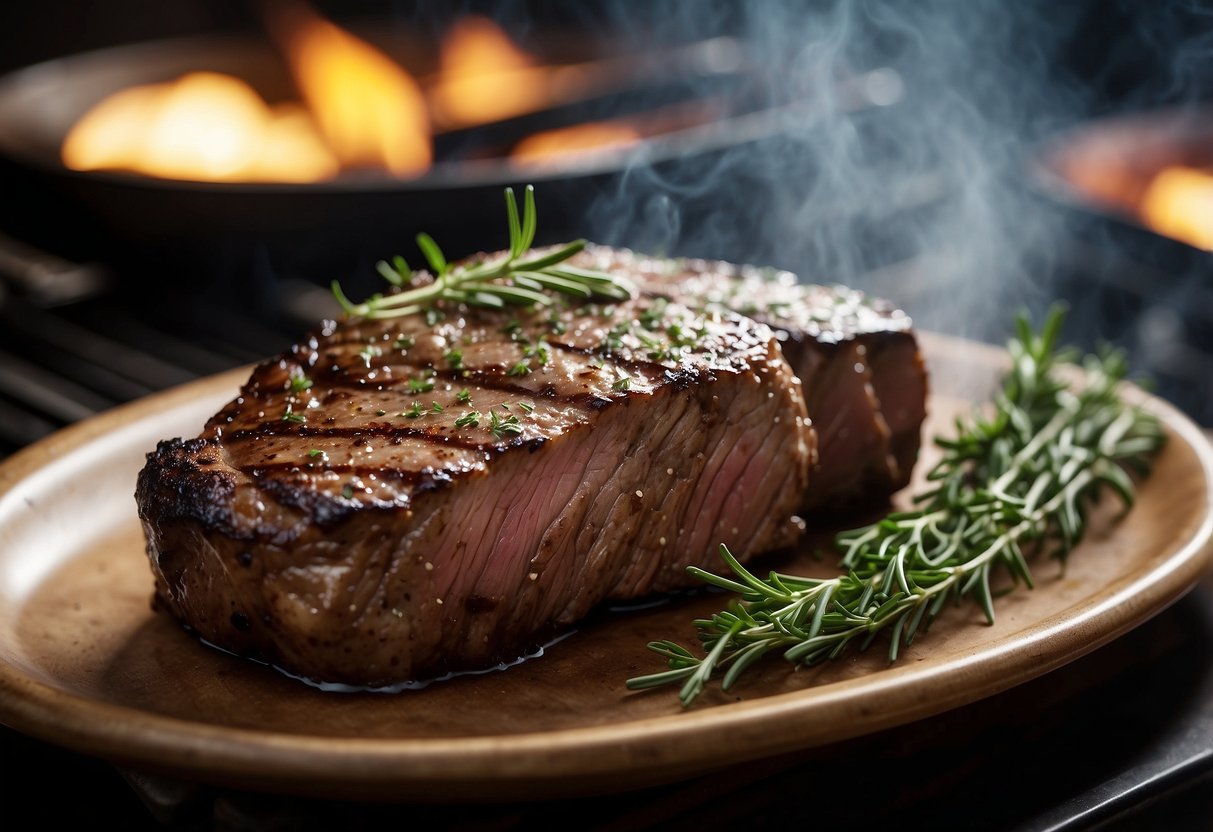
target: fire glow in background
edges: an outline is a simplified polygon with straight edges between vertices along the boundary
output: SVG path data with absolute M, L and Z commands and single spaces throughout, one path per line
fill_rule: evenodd
M 193 72 L 168 82 L 131 87 L 105 98 L 84 115 L 63 141 L 62 156 L 65 165 L 76 170 L 120 169 L 170 179 L 233 182 L 315 182 L 333 178 L 344 171 L 372 169 L 405 179 L 424 174 L 433 162 L 432 138 L 435 131 L 464 128 L 517 116 L 577 97 L 586 87 L 588 69 L 577 66 L 543 66 L 512 42 L 505 32 L 486 17 L 468 16 L 455 21 L 442 41 L 438 72 L 420 81 L 379 49 L 305 7 L 288 4 L 271 19 L 302 100 L 269 104 L 244 79 L 216 72 Z M 619 121 L 545 130 L 519 140 L 511 155 L 522 166 L 623 146 L 639 141 L 639 130 Z

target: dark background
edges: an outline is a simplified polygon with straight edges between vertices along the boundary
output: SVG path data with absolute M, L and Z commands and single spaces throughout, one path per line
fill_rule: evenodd
M 1086 349 L 1106 339 L 1128 349 L 1135 373 L 1154 379 L 1158 390 L 1203 424 L 1213 425 L 1213 397 L 1205 365 L 1213 350 L 1213 296 L 1210 256 L 1154 237 L 1033 188 L 1025 173 L 1042 143 L 1092 119 L 1169 107 L 1200 108 L 1213 91 L 1213 10 L 1201 2 L 938 2 L 903 4 L 868 2 L 627 2 L 357 2 L 316 4 L 337 21 L 388 20 L 435 39 L 460 13 L 490 13 L 525 46 L 553 27 L 592 32 L 633 49 L 757 28 L 769 10 L 806 25 L 778 27 L 768 69 L 778 76 L 784 57 L 820 33 L 809 22 L 846 17 L 849 35 L 863 50 L 843 46 L 837 59 L 861 68 L 878 60 L 896 69 L 907 83 L 906 99 L 889 119 L 856 121 L 863 150 L 887 158 L 889 170 L 854 170 L 840 176 L 836 189 L 791 190 L 786 200 L 764 206 L 765 199 L 794 179 L 826 181 L 835 158 L 797 158 L 792 169 L 740 169 L 692 195 L 694 164 L 678 179 L 681 228 L 669 231 L 663 181 L 603 203 L 596 192 L 573 190 L 569 233 L 658 253 L 715 257 L 788 267 L 812 280 L 844 282 L 903 303 L 921 326 L 999 343 L 1010 333 L 1010 310 L 1026 307 L 1038 315 L 1057 298 L 1075 307 L 1068 337 Z M 83 50 L 172 36 L 262 30 L 262 5 L 248 0 L 122 0 L 100 3 L 49 1 L 0 4 L 0 72 Z M 7 177 L 0 163 L 0 228 L 52 252 L 78 260 L 120 259 L 123 284 L 162 283 L 159 271 L 124 263 L 135 247 L 116 248 L 113 235 L 93 224 L 71 221 L 71 205 L 38 184 Z M 258 250 L 260 277 L 299 277 L 324 285 L 338 276 L 357 292 L 374 291 L 373 261 L 388 254 L 380 240 L 352 256 L 332 259 L 336 247 L 316 238 L 293 239 Z M 434 212 L 454 215 L 454 231 L 435 220 L 402 219 L 401 240 L 424 227 L 458 255 L 499 243 L 478 225 L 457 220 L 466 208 L 486 202 L 479 197 L 452 206 L 436 201 Z M 273 291 L 245 290 L 247 275 L 230 263 L 250 259 L 244 252 L 208 263 L 185 251 L 174 265 L 198 268 L 218 294 L 246 292 L 253 314 L 273 314 Z M 940 175 L 945 194 L 932 206 L 889 209 L 890 219 L 873 215 L 910 165 Z M 968 214 L 956 176 L 979 164 L 994 208 L 981 224 Z M 984 131 L 968 159 L 957 159 L 950 144 L 966 120 Z M 1006 239 L 950 260 L 939 253 L 964 236 Z M 943 50 L 947 60 L 928 60 Z
M 887 64 L 904 78 L 907 98 L 885 116 L 860 116 L 822 127 L 820 137 L 797 135 L 775 140 L 741 161 L 686 159 L 682 169 L 637 186 L 646 177 L 633 175 L 543 192 L 541 236 L 562 233 L 658 253 L 712 257 L 790 268 L 810 280 L 846 283 L 905 304 L 920 326 L 999 344 L 1010 334 L 1010 310 L 1025 308 L 1038 315 L 1057 299 L 1073 307 L 1067 337 L 1086 349 L 1108 340 L 1128 350 L 1134 372 L 1203 424 L 1213 424 L 1213 390 L 1206 367 L 1213 352 L 1212 257 L 1033 188 L 1027 173 L 1038 150 L 1065 130 L 1111 116 L 1173 108 L 1201 109 L 1213 89 L 1213 12 L 1206 2 L 949 2 L 696 2 L 692 0 L 389 2 L 318 3 L 337 22 L 389 21 L 435 41 L 451 19 L 470 11 L 493 15 L 526 47 L 556 28 L 590 34 L 624 52 L 715 35 L 762 33 L 771 77 L 791 75 L 783 63 L 844 20 L 843 44 L 823 59 L 857 68 Z M 425 228 L 456 256 L 501 243 L 496 193 L 421 199 L 388 238 L 363 239 L 356 206 L 329 212 L 328 230 L 253 240 L 217 238 L 197 252 L 149 239 L 130 245 L 96 222 L 74 220 L 71 201 L 1 164 L 0 229 L 65 257 L 118 262 L 123 285 L 163 285 L 164 262 L 216 296 L 245 295 L 245 312 L 272 318 L 280 278 L 302 278 L 324 286 L 337 276 L 354 292 L 376 291 L 373 262 L 398 250 L 415 258 L 410 235 Z M 182 35 L 262 31 L 262 4 L 248 1 L 51 1 L 0 5 L 0 71 L 110 45 Z M 926 200 L 900 201 L 913 176 L 925 172 L 940 192 Z M 850 131 L 858 138 L 845 148 L 830 137 Z M 253 217 L 277 214 L 280 203 L 251 210 Z M 982 178 L 975 198 L 962 177 Z M 762 32 L 763 18 L 791 20 Z M 855 166 L 838 173 L 838 160 Z
M 286 802 L 198 793 L 162 816 L 194 828 L 290 828 L 395 822 L 472 829 L 522 829 L 546 819 L 583 827 L 710 829 L 724 821 L 772 820 L 822 824 L 899 823 L 930 818 L 937 828 L 1013 828 L 1210 829 L 1210 755 L 1213 751 L 1213 717 L 1210 713 L 1210 592 L 1206 587 L 1122 642 L 1019 690 L 937 719 L 833 750 L 861 773 L 806 782 L 804 763 L 783 760 L 752 773 L 753 790 L 705 782 L 629 799 L 475 810 L 389 809 Z M 1016 147 L 998 172 L 1007 190 L 1020 187 L 1025 153 L 1060 130 L 1101 117 L 1168 106 L 1201 107 L 1213 93 L 1213 16 L 1207 3 L 1034 1 L 1007 4 L 1009 18 L 987 3 L 992 28 L 1009 27 L 990 43 L 997 62 L 1066 93 L 1017 124 Z M 1213 425 L 1213 266 L 1210 256 L 1158 240 L 1130 226 L 1026 188 L 1016 196 L 1066 229 L 1054 250 L 1036 252 L 1004 279 L 1012 282 L 1034 266 L 1049 277 L 1049 290 L 1027 299 L 1038 310 L 1057 296 L 1083 310 L 1069 336 L 1086 347 L 1107 338 L 1129 349 L 1135 369 L 1154 378 L 1160 392 L 1205 425 Z M 171 36 L 259 29 L 258 6 L 234 0 L 115 0 L 103 2 L 0 2 L 0 73 L 88 49 Z M 685 37 L 731 33 L 741 17 L 738 4 L 691 2 L 435 2 L 324 2 L 316 5 L 339 22 L 386 17 L 435 34 L 454 16 L 468 11 L 497 13 L 522 42 L 542 25 L 555 24 L 643 36 L 690 12 L 698 28 Z M 41 824 L 106 822 L 126 829 L 153 825 L 152 817 L 113 768 L 6 732 L 0 734 L 0 808 L 5 825 L 35 812 Z M 921 325 L 998 342 L 1004 331 L 968 329 L 936 311 L 952 287 L 942 274 L 933 282 L 915 283 L 876 255 L 876 261 L 843 276 L 905 302 Z M 228 340 L 209 371 L 258 358 L 299 335 L 305 323 L 276 316 L 274 309 L 245 309 L 243 315 L 264 319 L 227 338 L 237 316 L 197 335 L 200 344 Z M 20 232 L 55 252 L 77 256 L 80 238 L 24 210 L 31 196 L 0 175 L 0 231 Z M 42 320 L 82 327 L 108 310 L 140 311 L 165 297 L 119 288 L 96 309 L 34 310 L 22 322 L 36 330 Z M 966 104 L 980 110 L 1015 97 L 1016 88 L 984 89 L 975 77 Z M 0 347 L 35 365 L 40 358 L 19 352 L 17 320 L 8 318 L 0 329 Z M 877 25 L 885 5 L 856 2 L 858 25 Z M 1167 761 L 1194 755 L 1205 761 L 1152 781 Z M 70 415 L 38 413 L 34 433 L 70 421 Z M 922 14 L 947 13 L 949 4 L 921 3 Z M 650 808 L 642 820 L 626 816 L 633 803 Z M 913 64 L 899 67 L 909 82 L 919 77 Z M 58 798 L 34 800 L 30 796 L 47 788 Z M 911 85 L 910 95 L 930 96 L 930 88 Z M 184 380 L 170 374 L 149 389 Z M 817 9 L 830 4 L 771 4 Z M 821 264 L 842 267 L 824 251 Z M 0 454 L 21 446 L 9 438 Z
M 1029 0 L 1014 5 L 1031 11 L 1030 20 L 1058 21 L 1057 43 L 1045 45 L 1058 80 L 1077 79 L 1087 91 L 1088 108 L 1073 115 L 1080 118 L 1130 106 L 1205 100 L 1213 89 L 1213 12 L 1207 2 L 1143 2 L 1119 0 L 1060 3 Z M 116 0 L 104 4 L 79 0 L 0 3 L 0 31 L 4 32 L 0 70 L 14 69 L 51 58 L 112 45 L 172 36 L 258 29 L 261 17 L 258 4 L 245 0 Z M 516 36 L 543 22 L 589 27 L 613 27 L 623 20 L 634 22 L 637 32 L 691 9 L 713 8 L 711 14 L 695 15 L 705 31 L 729 32 L 737 17 L 735 3 L 688 0 L 622 0 L 573 3 L 554 0 L 433 0 L 385 2 L 315 2 L 317 8 L 335 20 L 390 19 L 437 35 L 448 21 L 464 13 L 487 13 L 507 22 Z M 770 5 L 812 8 L 832 5 L 823 2 L 775 3 Z M 1022 42 L 1018 46 L 1025 51 L 1040 49 L 1042 44 Z M 861 9 L 880 10 L 881 3 L 855 3 Z

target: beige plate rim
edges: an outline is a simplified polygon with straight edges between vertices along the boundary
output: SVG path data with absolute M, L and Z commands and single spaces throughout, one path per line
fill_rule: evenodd
M 724 764 L 683 752 L 680 739 L 709 732 L 719 737 L 720 759 L 729 764 L 800 750 L 881 730 L 939 713 L 1026 682 L 1104 645 L 1176 601 L 1201 578 L 1213 553 L 1213 450 L 1197 426 L 1165 401 L 1134 392 L 1198 458 L 1210 500 L 1199 529 L 1161 564 L 1076 614 L 1043 620 L 1016 639 L 949 663 L 923 668 L 900 664 L 887 672 L 748 701 L 617 724 L 526 734 L 407 740 L 312 736 L 229 728 L 158 715 L 73 694 L 39 681 L 6 661 L 0 661 L 0 720 L 17 730 L 72 749 L 118 762 L 213 782 L 241 784 L 291 792 L 319 790 L 362 795 L 477 799 L 469 787 L 482 787 L 479 796 L 539 796 L 553 783 L 573 792 L 656 782 L 707 771 Z M 205 390 L 235 389 L 249 372 L 243 368 L 193 382 L 109 411 L 54 434 L 0 463 L 0 499 L 45 465 L 156 412 L 187 403 Z M 927 351 L 964 349 L 976 362 L 1005 364 L 1006 354 L 996 348 L 944 336 L 921 334 Z M 957 675 L 996 665 L 1000 671 L 964 685 L 948 685 Z

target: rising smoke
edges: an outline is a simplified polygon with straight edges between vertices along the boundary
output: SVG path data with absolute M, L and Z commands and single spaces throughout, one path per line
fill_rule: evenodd
M 430 8 L 435 37 L 452 15 L 469 12 L 491 14 L 525 42 L 555 21 L 580 34 L 602 32 L 611 50 L 640 52 L 712 37 L 735 36 L 768 81 L 753 99 L 753 107 L 797 101 L 801 105 L 779 117 L 775 134 L 719 154 L 695 154 L 657 165 L 639 158 L 619 177 L 569 208 L 568 227 L 596 241 L 662 254 L 728 259 L 788 268 L 810 281 L 846 283 L 895 300 L 922 326 L 987 341 L 1003 341 L 1019 308 L 1041 313 L 1058 296 L 1073 299 L 1067 330 L 1086 348 L 1106 338 L 1130 349 L 1144 371 L 1171 367 L 1170 349 L 1184 317 L 1208 307 L 1207 266 L 1198 263 L 1191 273 L 1165 272 L 1152 298 L 1094 297 L 1127 269 L 1123 230 L 1108 222 L 1089 222 L 1034 181 L 1034 165 L 1043 146 L 1071 126 L 1117 111 L 1201 105 L 1213 95 L 1213 1 L 1075 0 L 606 0 L 444 0 Z M 857 104 L 849 81 L 875 72 L 884 90 L 863 89 Z M 1075 246 L 1075 222 L 1087 237 Z M 1167 326 L 1143 326 L 1161 315 Z M 419 4 L 398 0 L 413 15 Z
M 1077 88 L 1057 76 L 1054 52 L 1075 27 L 1077 13 L 1060 8 L 982 0 L 894 4 L 841 0 L 836 2 L 666 3 L 621 6 L 609 23 L 638 41 L 736 34 L 767 80 L 764 104 L 798 103 L 781 115 L 778 135 L 719 154 L 687 158 L 671 164 L 636 164 L 590 207 L 586 222 L 591 238 L 652 252 L 713 257 L 776 265 L 818 282 L 842 282 L 890 294 L 908 307 L 930 302 L 932 321 L 960 334 L 986 336 L 1006 330 L 1009 309 L 1048 295 L 1049 258 L 1056 244 L 1056 224 L 1025 179 L 1039 139 L 1082 108 Z

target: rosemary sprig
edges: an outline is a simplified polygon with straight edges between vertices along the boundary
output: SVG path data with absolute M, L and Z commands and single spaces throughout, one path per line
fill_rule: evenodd
M 436 242 L 426 233 L 417 234 L 416 240 L 433 273 L 433 282 L 414 288 L 407 288 L 422 272 L 413 272 L 402 256 L 396 256 L 391 263 L 380 261 L 375 268 L 395 290 L 386 296 L 377 294 L 359 304 L 349 301 L 336 280 L 331 283 L 332 292 L 348 315 L 374 319 L 402 317 L 433 309 L 441 301 L 491 308 L 549 306 L 554 303 L 554 294 L 563 294 L 583 301 L 595 298 L 622 300 L 635 295 L 635 286 L 623 277 L 568 265 L 564 262 L 585 248 L 586 240 L 577 240 L 540 252 L 530 251 L 538 228 L 533 186 L 525 188 L 521 217 L 512 188 L 504 189 L 510 242 L 509 251 L 498 259 L 465 265 L 450 263 Z
M 1015 584 L 1033 585 L 1027 556 L 1042 550 L 1063 562 L 1085 533 L 1087 508 L 1107 489 L 1118 495 L 1127 511 L 1133 501 L 1133 483 L 1125 469 L 1142 474 L 1165 439 L 1157 418 L 1120 398 L 1117 388 L 1128 370 L 1122 353 L 1110 351 L 1085 358 L 1086 384 L 1076 391 L 1054 372 L 1061 357 L 1055 349 L 1063 314 L 1055 309 L 1037 335 L 1022 316 L 1009 348 L 1014 364 L 994 402 L 994 417 L 957 420 L 955 438 L 935 440 L 944 455 L 927 477 L 933 487 L 915 498 L 916 510 L 892 514 L 873 525 L 839 534 L 836 540 L 845 574 L 832 578 L 809 578 L 771 572 L 765 581 L 749 571 L 722 544 L 720 552 L 734 577 L 721 577 L 694 567 L 688 571 L 705 582 L 739 594 L 724 611 L 694 622 L 707 655 L 702 659 L 672 641 L 651 642 L 647 647 L 667 659 L 669 670 L 628 680 L 628 688 L 639 689 L 681 682 L 681 702 L 688 707 L 716 673 L 723 672 L 722 687 L 728 690 L 747 667 L 766 654 L 778 651 L 790 662 L 809 666 L 839 656 L 850 644 L 866 648 L 882 630 L 889 633 L 888 661 L 930 625 L 947 603 L 970 597 L 980 604 L 988 622 L 994 623 L 992 575 L 1003 568 Z

